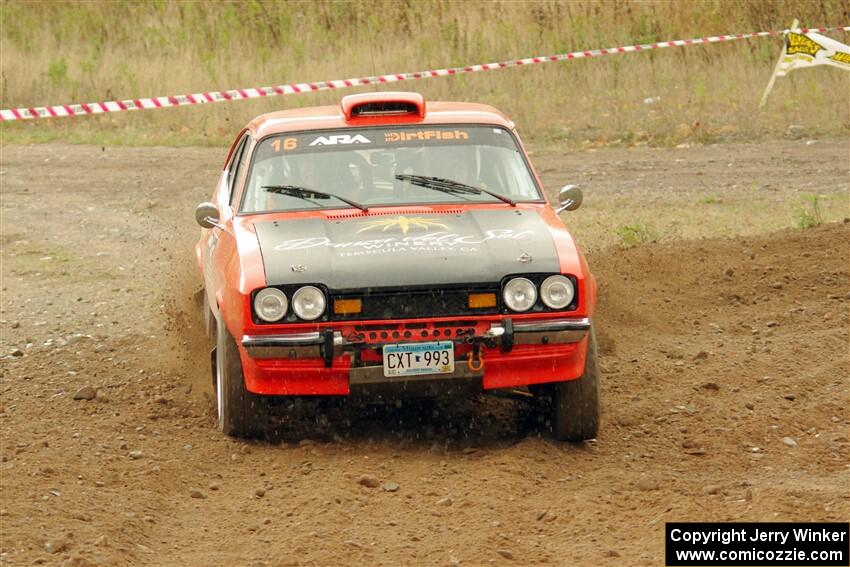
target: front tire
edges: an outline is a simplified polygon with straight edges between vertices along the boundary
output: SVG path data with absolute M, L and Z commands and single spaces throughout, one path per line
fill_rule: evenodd
M 266 397 L 249 392 L 246 388 L 239 351 L 235 341 L 220 318 L 216 322 L 216 345 L 214 361 L 214 371 L 217 407 L 217 417 L 219 429 L 229 436 L 239 437 L 260 438 L 266 436 L 268 429 L 269 401 Z
M 590 328 L 585 367 L 581 376 L 576 379 L 552 384 L 552 424 L 554 436 L 560 440 L 578 442 L 596 438 L 599 429 L 600 407 L 599 382 L 600 371 L 595 330 Z

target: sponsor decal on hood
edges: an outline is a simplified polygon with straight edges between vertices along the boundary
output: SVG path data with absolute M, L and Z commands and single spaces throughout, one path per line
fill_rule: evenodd
M 559 262 L 552 237 L 545 223 L 535 211 L 480 210 L 451 214 L 402 214 L 376 218 L 332 219 L 313 218 L 257 222 L 254 227 L 260 243 L 268 285 L 300 283 L 320 283 L 337 290 L 416 285 L 436 285 L 497 282 L 511 273 L 559 272 Z

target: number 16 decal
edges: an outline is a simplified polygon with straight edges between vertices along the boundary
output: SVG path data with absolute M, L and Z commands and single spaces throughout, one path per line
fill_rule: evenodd
M 297 138 L 285 138 L 282 144 L 280 139 L 276 139 L 271 144 L 275 152 L 280 152 L 282 146 L 285 151 L 297 149 Z

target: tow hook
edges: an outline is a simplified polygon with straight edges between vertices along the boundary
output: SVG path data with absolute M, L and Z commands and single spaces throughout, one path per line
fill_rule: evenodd
M 324 360 L 324 364 L 325 368 L 330 368 L 333 366 L 334 346 L 334 333 L 332 329 L 327 329 L 322 332 L 323 344 L 322 353 Z
M 504 330 L 504 334 L 502 335 L 501 350 L 504 352 L 509 352 L 512 350 L 514 343 L 514 336 L 513 323 L 510 318 L 504 318 L 502 322 Z
M 485 365 L 481 348 L 480 342 L 473 342 L 472 347 L 467 360 L 468 368 L 472 371 L 477 372 L 483 370 Z

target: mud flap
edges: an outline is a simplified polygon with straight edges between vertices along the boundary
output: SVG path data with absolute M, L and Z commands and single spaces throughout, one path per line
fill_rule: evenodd
M 205 292 L 205 290 L 202 286 L 201 288 L 197 290 L 192 293 L 193 300 L 195 301 L 198 306 L 202 305 Z

